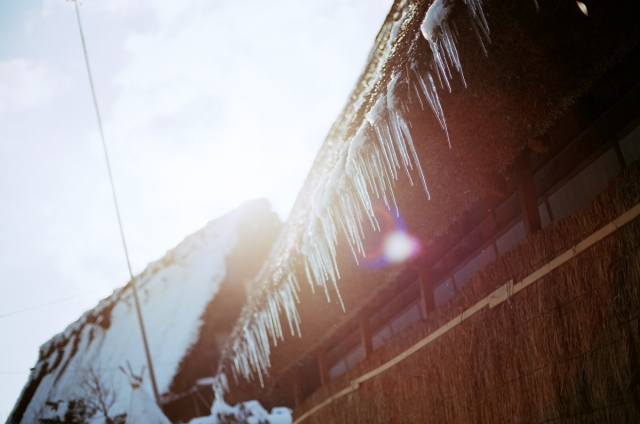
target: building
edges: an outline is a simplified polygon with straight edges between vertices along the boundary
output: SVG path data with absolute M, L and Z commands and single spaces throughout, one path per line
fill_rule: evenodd
M 262 268 L 237 276 L 224 274 L 235 282 L 223 298 L 224 283 L 214 299 L 208 298 L 195 318 L 205 317 L 196 339 L 171 357 L 173 370 L 163 381 L 163 408 L 175 423 L 206 412 L 216 392 L 231 404 L 257 399 L 267 408 L 284 405 L 294 408 L 294 423 L 456 422 L 469 423 L 574 421 L 579 422 L 633 422 L 639 420 L 640 314 L 640 222 L 640 26 L 640 4 L 630 1 L 615 2 L 459 0 L 442 1 L 396 0 L 376 39 L 362 76 L 319 153 L 291 214 Z M 12 417 L 19 422 L 35 403 L 47 400 L 77 351 L 93 338 L 76 336 L 105 321 L 91 312 L 46 346 Z M 238 256 L 235 270 L 243 270 L 246 258 Z M 176 326 L 183 336 L 194 325 Z M 236 288 L 248 287 L 248 298 Z M 258 273 L 245 287 L 244 279 Z
M 287 405 L 294 408 L 294 423 L 359 422 L 540 422 L 555 421 L 633 422 L 640 416 L 638 392 L 640 362 L 638 220 L 640 193 L 640 28 L 636 22 L 640 12 L 638 2 L 458 1 L 436 2 L 396 0 L 376 40 L 361 78 L 322 147 L 280 237 L 259 275 L 223 352 L 214 388 L 230 404 L 257 398 L 265 406 Z
M 213 400 L 211 385 L 203 385 L 202 380 L 213 376 L 219 359 L 219 352 L 230 332 L 246 299 L 247 285 L 259 270 L 281 228 L 281 223 L 265 199 L 246 202 L 235 210 L 207 224 L 205 228 L 189 236 L 161 259 L 151 264 L 131 282 L 111 295 L 41 347 L 37 361 L 7 423 L 37 424 L 41 418 L 50 418 L 63 409 L 60 405 L 90 398 L 104 402 L 112 419 L 127 412 L 132 388 L 127 375 L 121 373 L 121 367 L 143 377 L 146 392 L 153 394 L 136 314 L 133 306 L 131 284 L 137 285 L 144 320 L 162 406 L 166 415 L 174 422 L 185 422 L 194 417 L 207 414 Z

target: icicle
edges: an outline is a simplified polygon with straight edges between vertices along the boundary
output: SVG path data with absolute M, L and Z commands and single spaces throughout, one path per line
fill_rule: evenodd
M 344 306 L 337 282 L 340 278 L 336 256 L 336 248 L 339 230 L 345 235 L 355 259 L 360 255 L 364 257 L 363 241 L 364 237 L 363 219 L 368 220 L 375 231 L 380 229 L 374 214 L 371 198 L 372 194 L 382 199 L 387 207 L 399 214 L 393 190 L 394 181 L 398 179 L 398 171 L 403 169 L 412 184 L 411 171 L 417 170 L 426 193 L 430 197 L 409 129 L 402 115 L 402 107 L 394 93 L 395 84 L 401 79 L 397 74 L 392 79 L 386 94 L 381 96 L 366 117 L 366 121 L 351 140 L 344 144 L 334 169 L 319 185 L 314 194 L 309 223 L 303 238 L 303 245 L 300 249 L 308 282 L 312 289 L 316 286 L 322 287 L 329 303 L 330 297 L 327 283 L 332 283 L 342 308 Z M 374 132 L 374 140 L 367 141 L 366 132 Z M 430 93 L 424 96 L 433 102 L 433 97 Z
M 421 33 L 428 42 L 432 50 L 435 73 L 441 86 L 451 91 L 450 81 L 452 77 L 452 68 L 458 72 L 465 87 L 466 83 L 456 45 L 455 33 L 447 20 L 452 5 L 446 0 L 437 0 L 429 7 L 421 26 Z M 451 142 L 444 113 L 432 74 L 428 71 L 424 76 L 418 69 L 414 61 L 409 67 L 413 75 L 409 84 L 413 83 L 413 89 L 422 107 L 424 107 L 422 100 L 423 95 L 436 116 L 441 127 L 445 132 L 449 147 L 451 147 Z M 490 43 L 490 34 L 489 27 L 484 14 L 481 0 L 462 0 L 470 13 L 473 28 L 477 35 L 482 48 L 486 54 L 484 40 Z
M 490 41 L 490 32 L 489 27 L 484 14 L 482 7 L 482 0 L 464 0 L 464 2 L 467 7 L 472 18 L 472 22 L 476 31 L 476 33 L 483 48 L 484 49 L 483 39 L 477 30 L 477 26 L 481 29 L 483 34 L 487 41 Z M 537 4 L 536 0 L 533 1 Z M 485 51 L 486 54 L 486 48 Z
M 308 284 L 315 294 L 315 286 L 321 286 L 329 303 L 331 299 L 327 285 L 332 284 L 343 311 L 345 307 L 338 285 L 340 274 L 336 255 L 339 233 L 344 236 L 356 261 L 365 257 L 364 245 L 365 229 L 367 222 L 375 232 L 381 230 L 373 208 L 375 198 L 382 200 L 387 208 L 399 214 L 394 192 L 394 185 L 399 173 L 404 172 L 412 185 L 416 173 L 429 200 L 430 194 L 411 133 L 409 124 L 404 117 L 404 105 L 397 95 L 398 87 L 403 84 L 417 96 L 422 108 L 428 103 L 445 133 L 450 147 L 447 124 L 432 73 L 419 73 L 415 63 L 411 63 L 404 74 L 394 74 L 385 91 L 379 96 L 355 135 L 344 143 L 334 167 L 318 185 L 312 197 L 311 208 L 299 250 Z M 297 309 L 299 285 L 295 275 L 285 267 L 284 271 L 274 274 L 271 293 L 267 297 L 267 302 L 250 316 L 232 346 L 232 372 L 250 381 L 256 373 L 262 387 L 270 365 L 271 344 L 277 346 L 278 340 L 285 340 L 279 314 L 284 312 L 291 335 L 301 337 L 300 316 Z M 432 48 L 435 73 L 442 85 L 451 90 L 452 71 L 457 71 L 465 83 L 455 41 L 455 32 L 446 20 L 451 7 L 442 0 L 436 0 L 429 9 L 420 29 Z M 473 19 L 477 33 L 489 38 L 489 30 L 479 0 L 463 0 Z
M 436 116 L 441 127 L 445 132 L 449 147 L 451 147 L 451 144 L 445 117 L 431 73 L 427 73 L 427 79 L 423 78 L 421 74 L 417 71 L 414 63 L 411 68 L 417 82 L 417 86 L 414 82 L 414 85 L 416 91 L 420 88 L 420 92 L 424 95 L 432 110 Z M 421 97 L 417 92 L 419 98 Z
M 451 91 L 450 81 L 452 77 L 451 68 L 455 69 L 459 74 L 466 88 L 466 84 L 456 44 L 455 33 L 452 29 L 447 19 L 452 7 L 447 0 L 435 0 L 429 8 L 421 25 L 421 33 L 429 43 L 433 56 L 433 60 L 439 80 L 446 85 L 447 89 Z M 487 54 L 484 41 L 490 42 L 490 34 L 489 27 L 484 14 L 481 0 L 463 0 L 471 17 L 472 27 L 477 36 L 483 50 Z
M 449 82 L 452 76 L 450 67 L 454 67 L 457 70 L 466 86 L 455 42 L 455 36 L 446 18 L 450 12 L 450 6 L 446 5 L 444 0 L 435 0 L 429 8 L 421 26 L 421 31 L 424 37 L 429 43 L 433 56 L 433 61 L 440 80 L 445 83 L 448 90 L 451 91 L 451 87 Z
M 428 199 L 429 201 L 431 198 L 430 194 L 418 156 L 407 124 L 400 112 L 402 108 L 397 104 L 399 101 L 394 94 L 390 85 L 391 89 L 388 89 L 388 100 L 389 108 L 392 119 L 392 124 L 395 131 L 396 144 L 401 145 L 405 158 L 405 167 L 408 175 L 408 169 L 413 169 L 411 163 L 411 159 L 407 150 L 411 152 L 412 159 L 415 164 L 419 176 Z M 445 133 L 446 131 L 446 122 L 445 124 Z M 411 185 L 413 184 L 410 178 Z
M 299 316 L 295 304 L 296 300 L 299 304 L 299 300 L 297 295 L 296 290 L 292 283 L 288 283 L 281 288 L 279 292 L 280 296 L 290 329 L 291 335 L 295 337 L 294 324 L 299 337 L 301 337 L 301 333 L 299 325 Z
M 576 3 L 578 7 L 583 14 L 588 17 L 588 9 L 585 3 L 576 0 Z

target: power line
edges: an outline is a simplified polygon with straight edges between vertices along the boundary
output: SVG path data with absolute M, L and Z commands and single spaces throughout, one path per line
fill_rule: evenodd
M 96 371 L 115 372 L 120 372 L 120 367 L 100 367 L 96 368 L 92 368 Z M 21 374 L 28 374 L 32 372 L 32 370 L 27 371 L 0 371 L 0 375 Z M 168 368 L 178 366 L 174 363 L 161 363 L 155 365 L 159 368 Z M 79 370 L 65 370 L 65 374 L 79 374 L 85 372 L 84 368 Z
M 131 267 L 120 214 L 112 174 L 104 133 L 92 76 L 79 12 L 78 1 L 74 0 L 75 9 L 81 38 L 85 61 L 86 65 L 95 109 L 102 143 L 114 202 L 121 237 L 130 276 L 130 280 L 135 302 L 136 309 L 146 355 L 147 363 L 154 393 L 155 399 L 159 404 L 159 396 L 155 376 L 148 344 L 136 286 Z
M 47 302 L 22 309 L 3 314 L 0 314 L 0 318 L 11 316 L 22 313 L 38 309 L 48 306 L 68 301 L 73 299 L 91 294 L 94 294 L 99 292 L 103 292 L 105 290 L 98 290 L 96 291 L 86 292 Z

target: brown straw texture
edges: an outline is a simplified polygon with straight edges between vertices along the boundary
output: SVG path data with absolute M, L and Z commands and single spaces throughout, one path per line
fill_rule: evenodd
M 486 308 L 389 370 L 364 383 L 353 393 L 336 400 L 306 419 L 304 423 L 378 423 L 449 422 L 453 423 L 640 422 L 640 330 L 638 318 L 640 307 L 640 222 L 635 220 L 493 310 Z M 634 164 L 613 181 L 582 211 L 550 225 L 500 257 L 478 273 L 456 297 L 439 309 L 438 316 L 426 323 L 419 323 L 392 339 L 354 369 L 313 394 L 294 414 L 294 419 L 344 388 L 355 378 L 383 364 L 435 330 L 510 279 L 518 281 L 640 202 L 640 165 Z

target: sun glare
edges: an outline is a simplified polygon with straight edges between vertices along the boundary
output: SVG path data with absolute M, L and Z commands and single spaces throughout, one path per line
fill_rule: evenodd
M 420 250 L 420 241 L 415 237 L 410 235 L 403 231 L 394 231 L 386 236 L 384 240 L 384 254 L 388 261 L 392 263 L 398 263 L 403 262 L 411 258 L 415 257 Z

